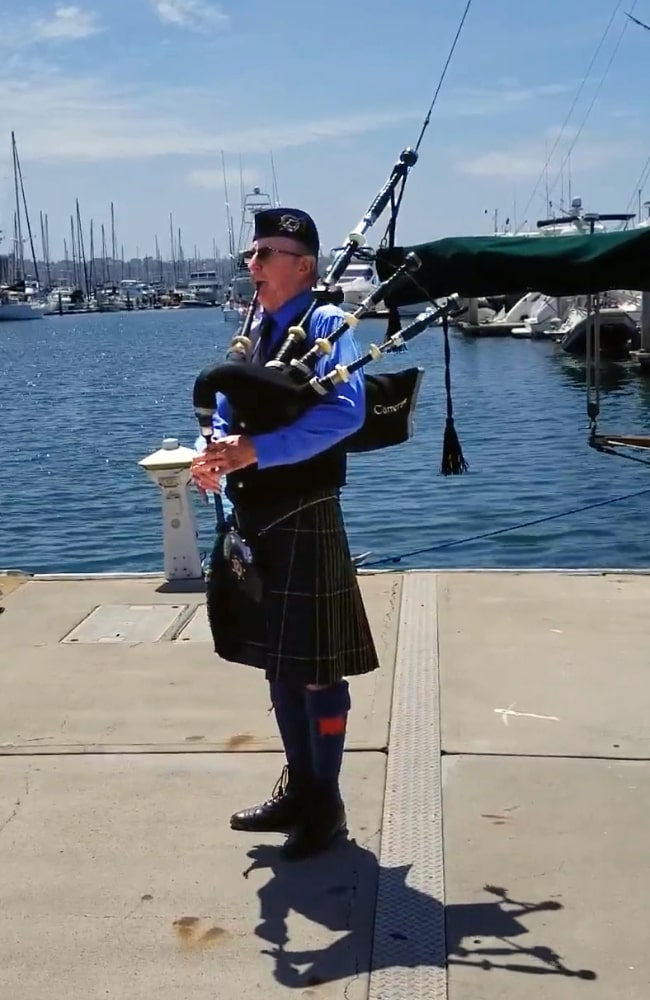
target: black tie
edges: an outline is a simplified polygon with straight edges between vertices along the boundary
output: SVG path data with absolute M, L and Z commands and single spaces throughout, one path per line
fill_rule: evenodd
M 260 324 L 258 331 L 258 342 L 257 359 L 258 363 L 264 365 L 270 358 L 270 353 L 271 337 L 274 326 L 274 321 L 271 315 L 265 314 Z

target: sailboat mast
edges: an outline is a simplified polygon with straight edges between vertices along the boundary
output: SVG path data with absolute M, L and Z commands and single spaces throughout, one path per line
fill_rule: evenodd
M 89 279 L 83 236 L 79 202 L 77 198 L 76 201 L 77 229 L 78 234 L 80 258 L 83 269 L 84 280 L 86 295 L 88 298 L 90 295 Z
M 51 270 L 51 256 L 49 240 L 49 217 L 48 213 L 45 213 L 45 231 L 47 251 L 47 266 L 48 282 L 50 286 L 52 285 Z
M 270 154 L 272 174 L 272 191 L 275 207 L 279 207 L 281 203 L 280 201 L 276 175 L 274 159 L 272 150 Z
M 222 149 L 221 155 L 222 159 L 222 167 L 224 187 L 226 215 L 228 242 L 228 247 L 230 262 L 230 269 L 234 274 L 234 263 L 235 249 L 233 219 L 230 206 L 224 153 Z
M 159 266 L 159 280 L 162 287 L 163 284 L 163 266 L 162 257 L 160 253 L 158 239 L 157 235 L 155 235 L 155 252 L 156 260 Z
M 36 280 L 40 285 L 37 258 L 31 226 L 20 164 L 15 138 L 13 138 L 14 148 L 15 162 L 22 198 L 23 209 L 24 209 L 32 259 Z
M 89 280 L 90 288 L 94 289 L 94 259 L 95 255 L 94 250 L 94 220 L 91 218 L 90 225 L 90 250 L 89 273 Z
M 176 261 L 175 251 L 174 234 L 172 213 L 170 213 L 170 234 L 171 256 L 172 270 L 174 286 L 175 286 L 177 282 Z
M 20 256 L 18 252 L 18 234 L 17 215 L 14 209 L 13 218 L 13 248 L 12 261 L 12 283 L 21 280 L 20 267 Z
M 51 277 L 48 234 L 46 224 L 47 217 L 40 210 L 40 220 L 41 240 L 43 259 L 46 269 L 48 289 L 51 288 Z
M 105 285 L 109 280 L 107 262 L 107 252 L 104 223 L 101 224 L 102 269 L 102 281 Z
M 80 283 L 78 279 L 77 268 L 77 262 L 75 246 L 75 234 L 73 217 L 70 215 L 71 243 L 72 264 L 73 276 L 73 284 L 75 289 L 79 287 Z
M 24 280 L 24 260 L 22 236 L 18 173 L 17 158 L 17 151 L 14 131 L 11 132 L 12 152 L 13 169 L 15 193 L 15 238 L 17 242 L 14 252 L 17 280 Z M 21 269 L 18 273 L 18 267 Z
M 111 265 L 109 279 L 114 280 L 112 273 L 114 264 L 115 264 L 117 257 L 117 252 L 115 228 L 114 205 L 112 200 L 110 205 L 111 227 Z

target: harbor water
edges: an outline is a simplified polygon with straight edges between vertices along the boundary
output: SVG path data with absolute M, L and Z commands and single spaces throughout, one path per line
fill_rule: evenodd
M 471 338 L 451 331 L 453 400 L 456 428 L 470 469 L 465 475 L 446 478 L 439 471 L 446 408 L 442 330 L 433 327 L 408 346 L 408 351 L 388 356 L 374 370 L 422 366 L 425 371 L 417 407 L 414 436 L 407 444 L 381 452 L 350 457 L 344 509 L 353 552 L 371 551 L 368 564 L 399 557 L 398 568 L 442 567 L 483 568 L 647 568 L 650 564 L 650 467 L 596 452 L 589 447 L 584 363 L 566 357 L 553 342 Z M 39 572 L 133 572 L 162 570 L 162 538 L 159 490 L 136 463 L 172 435 L 191 447 L 198 433 L 190 396 L 198 370 L 221 357 L 234 331 L 223 322 L 218 309 L 67 316 L 0 325 L 0 378 L 2 409 L 2 449 L 0 465 L 0 568 Z M 650 384 L 629 364 L 606 364 L 602 370 L 600 430 L 619 433 L 650 433 Z M 200 549 L 205 552 L 212 544 L 215 514 L 195 496 Z M 361 345 L 383 339 L 385 321 L 371 320 L 358 326 Z M 580 508 L 648 489 L 648 493 L 575 512 Z

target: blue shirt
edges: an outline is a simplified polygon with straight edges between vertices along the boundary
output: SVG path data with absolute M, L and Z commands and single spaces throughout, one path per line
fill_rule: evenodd
M 351 374 L 350 380 L 338 385 L 291 424 L 266 433 L 250 436 L 256 450 L 258 468 L 262 469 L 304 461 L 328 449 L 353 433 L 362 426 L 365 416 L 365 385 L 362 371 Z M 273 327 L 265 337 L 265 358 L 273 357 L 286 335 L 287 326 L 303 308 L 306 313 L 312 299 L 311 290 L 305 290 L 272 313 Z M 357 339 L 351 331 L 347 331 L 333 344 L 331 354 L 322 356 L 316 364 L 315 375 L 322 377 L 338 364 L 349 365 L 361 355 Z M 327 304 L 316 308 L 310 322 L 305 353 L 317 337 L 328 337 L 340 324 L 344 314 L 338 307 Z M 228 435 L 231 416 L 230 405 L 222 393 L 217 393 L 215 413 L 213 417 L 214 439 Z

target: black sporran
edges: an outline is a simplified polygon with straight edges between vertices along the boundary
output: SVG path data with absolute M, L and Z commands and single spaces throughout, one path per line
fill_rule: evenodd
M 233 579 L 233 583 L 239 590 L 242 598 L 259 603 L 262 597 L 262 581 L 254 563 L 253 555 L 250 548 L 235 528 L 231 526 L 226 532 L 223 542 L 223 555 L 225 563 Z
M 255 565 L 251 550 L 230 520 L 218 530 L 208 569 L 205 576 L 207 615 L 216 653 L 225 659 L 235 661 L 242 659 L 244 647 L 247 641 L 252 622 L 260 615 L 263 586 L 260 575 Z

